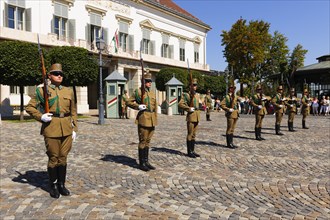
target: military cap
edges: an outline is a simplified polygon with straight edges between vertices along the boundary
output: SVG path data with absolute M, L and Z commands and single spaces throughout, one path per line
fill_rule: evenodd
M 197 85 L 198 83 L 197 84 L 197 79 L 195 77 L 192 81 L 193 85 Z
M 279 86 L 278 86 L 277 90 L 283 90 L 283 86 L 281 85 Z
M 291 88 L 291 92 L 295 92 L 295 89 L 293 88 Z
M 233 88 L 236 89 L 235 83 L 234 82 L 230 82 L 228 85 L 229 88 Z
M 53 64 L 51 65 L 49 73 L 55 72 L 59 72 L 63 73 L 62 69 L 62 65 L 58 63 Z
M 210 93 L 210 89 L 209 90 L 208 88 L 207 93 Z
M 260 84 L 259 83 L 256 87 L 256 90 L 260 90 L 259 89 L 261 90 L 262 88 Z
M 148 72 L 145 74 L 144 75 L 144 79 L 149 81 L 152 80 L 151 74 Z
M 304 89 L 304 94 L 305 92 L 308 93 L 308 89 Z
M 127 93 L 127 90 L 124 90 L 124 93 Z

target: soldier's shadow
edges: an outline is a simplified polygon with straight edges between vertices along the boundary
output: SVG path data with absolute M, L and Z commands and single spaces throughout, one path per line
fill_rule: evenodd
M 196 145 L 198 148 L 198 145 L 207 145 L 213 147 L 217 147 L 228 148 L 226 147 L 228 146 L 224 145 L 210 141 L 196 141 Z
M 255 138 L 246 137 L 244 136 L 234 135 L 233 138 L 246 139 L 255 140 Z M 225 137 L 227 136 L 225 135 L 221 135 Z
M 152 151 L 161 152 L 172 154 L 174 154 L 184 156 L 185 154 L 180 151 L 172 149 L 161 147 L 157 148 L 159 147 L 152 147 L 151 151 L 152 149 Z
M 272 134 L 274 133 L 264 132 L 262 130 L 261 134 Z M 244 131 L 247 133 L 255 133 L 255 131 Z
M 38 188 L 40 188 L 45 191 L 48 192 L 48 188 L 49 182 L 48 174 L 46 171 L 42 171 L 28 170 L 30 171 L 26 171 L 25 174 L 20 173 L 19 171 L 14 171 L 19 174 L 18 175 L 18 176 L 13 178 L 12 181 L 21 183 L 25 184 L 29 184 Z
M 133 168 L 138 168 L 138 163 L 137 165 L 136 159 L 122 155 L 113 155 L 107 154 L 109 155 L 104 155 L 101 159 L 101 160 L 110 162 L 114 162 L 120 164 L 121 164 L 132 167 Z

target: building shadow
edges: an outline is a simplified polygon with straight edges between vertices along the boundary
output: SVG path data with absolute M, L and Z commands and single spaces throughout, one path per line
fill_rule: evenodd
M 101 160 L 109 162 L 112 162 L 125 165 L 134 168 L 138 168 L 138 163 L 137 165 L 136 159 L 122 155 L 113 155 L 107 154 L 109 155 L 104 155 L 101 159 Z
M 185 154 L 180 151 L 172 149 L 162 147 L 158 148 L 159 147 L 154 147 L 150 150 L 157 152 L 162 152 L 170 154 L 180 155 L 181 156 L 185 156 Z
M 12 181 L 25 184 L 29 184 L 38 188 L 40 188 L 45 191 L 48 192 L 48 188 L 49 182 L 48 173 L 45 171 L 39 171 L 39 172 L 32 170 L 28 170 L 30 171 L 26 171 L 25 174 L 19 173 L 21 172 L 16 171 L 14 172 L 18 173 L 18 176 L 13 178 Z

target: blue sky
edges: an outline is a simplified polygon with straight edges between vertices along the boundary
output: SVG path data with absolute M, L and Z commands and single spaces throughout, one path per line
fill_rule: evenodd
M 234 23 L 241 17 L 247 21 L 256 20 L 261 20 L 270 23 L 270 32 L 278 31 L 288 38 L 287 44 L 291 53 L 296 45 L 300 44 L 308 51 L 305 57 L 305 66 L 312 64 L 317 63 L 316 58 L 325 55 L 330 54 L 330 22 L 329 12 L 330 10 L 330 0 L 244 0 L 172 0 L 178 5 L 213 28 L 207 34 L 207 62 L 210 66 L 211 70 L 219 70 L 223 71 L 226 68 L 227 64 L 223 56 L 220 33 L 224 30 L 229 31 Z

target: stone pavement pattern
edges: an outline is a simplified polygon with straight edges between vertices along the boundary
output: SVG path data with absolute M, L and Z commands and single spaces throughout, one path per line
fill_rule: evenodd
M 185 116 L 173 116 L 159 115 L 159 124 L 151 144 L 150 161 L 158 169 L 146 173 L 137 169 L 137 129 L 133 119 L 106 119 L 106 124 L 102 126 L 97 125 L 98 117 L 80 118 L 78 136 L 68 159 L 68 169 L 67 186 L 73 195 L 56 199 L 51 198 L 48 193 L 48 177 L 46 171 L 47 159 L 44 146 L 43 137 L 39 135 L 40 124 L 36 122 L 14 123 L 10 121 L 2 121 L 1 130 L 1 146 L 0 219 L 330 219 L 330 184 L 329 117 L 307 117 L 308 130 L 301 129 L 301 115 L 295 117 L 295 133 L 288 132 L 286 125 L 287 116 L 283 117 L 282 126 L 283 137 L 274 135 L 275 115 L 266 115 L 262 135 L 266 140 L 261 142 L 254 140 L 254 116 L 244 115 L 239 119 L 233 142 L 240 147 L 236 150 L 225 148 L 225 139 L 226 121 L 223 113 L 212 112 L 211 122 L 206 122 L 204 112 L 197 136 L 196 150 L 202 158 L 194 159 L 186 157 L 186 127 Z

